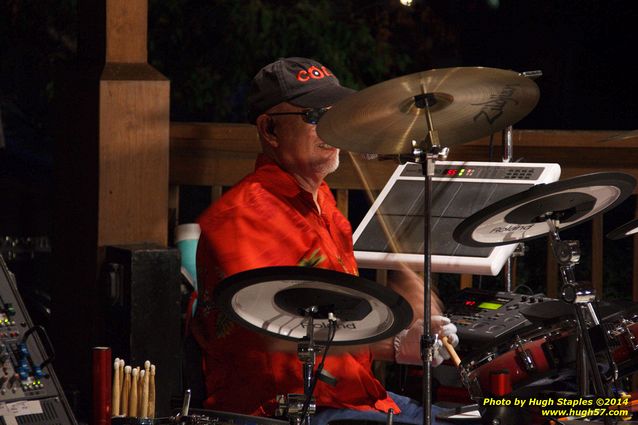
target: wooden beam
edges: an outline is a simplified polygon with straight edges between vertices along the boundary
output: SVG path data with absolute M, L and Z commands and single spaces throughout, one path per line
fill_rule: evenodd
M 148 2 L 145 0 L 106 0 L 106 25 L 108 29 L 106 36 L 106 62 L 115 63 L 147 63 L 147 32 Z
M 336 198 L 337 206 L 341 213 L 346 217 L 348 217 L 348 202 L 349 194 L 348 190 L 342 189 L 338 189 L 336 192 Z
M 148 64 L 109 64 L 105 68 L 100 83 L 99 168 L 99 203 L 98 246 L 138 243 L 144 241 L 167 245 L 168 218 L 166 208 L 168 204 L 169 124 L 169 81 Z
M 595 290 L 598 299 L 603 299 L 604 294 L 603 281 L 603 243 L 604 239 L 603 230 L 603 214 L 598 214 L 592 218 L 592 248 L 591 257 L 592 285 Z
M 460 289 L 470 288 L 472 287 L 473 279 L 473 275 L 469 274 L 461 274 L 460 277 Z
M 632 278 L 633 285 L 632 298 L 634 302 L 638 302 L 638 236 L 634 235 L 633 238 L 633 268 L 632 272 L 633 280 Z M 638 196 L 636 196 L 635 210 L 634 217 L 638 219 Z
M 232 185 L 253 169 L 254 159 L 259 151 L 259 144 L 254 126 L 246 124 L 192 123 L 171 123 L 171 153 L 170 178 L 172 183 L 203 185 L 221 184 Z M 593 172 L 613 170 L 631 174 L 638 178 L 638 139 L 603 141 L 624 132 L 617 131 L 567 131 L 545 130 L 514 130 L 515 155 L 529 162 L 559 163 L 562 169 L 562 179 Z M 326 179 L 333 188 L 365 189 L 347 154 L 342 153 L 340 168 Z M 381 190 L 396 167 L 392 161 L 364 161 L 362 165 L 372 190 Z M 489 139 L 484 138 L 479 140 L 451 148 L 450 160 L 486 161 Z
M 216 201 L 220 199 L 223 194 L 223 186 L 219 185 L 216 185 L 211 187 L 211 203 Z
M 546 280 L 546 293 L 549 298 L 558 298 L 559 291 L 558 270 L 558 264 L 556 260 L 552 249 L 551 244 L 549 237 L 547 239 L 546 273 L 547 271 Z

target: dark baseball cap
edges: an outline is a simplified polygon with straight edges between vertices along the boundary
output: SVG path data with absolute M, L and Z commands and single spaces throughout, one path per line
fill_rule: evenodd
M 346 96 L 354 92 L 355 90 L 341 86 L 339 81 L 329 69 L 318 62 L 311 59 L 296 57 L 282 58 L 262 68 L 253 79 L 248 97 L 248 117 L 250 122 L 254 124 L 258 116 L 270 108 L 282 102 L 288 102 L 299 107 L 310 108 L 318 108 L 330 106 Z

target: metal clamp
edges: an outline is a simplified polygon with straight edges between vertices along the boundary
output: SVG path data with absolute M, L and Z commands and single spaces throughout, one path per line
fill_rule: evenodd
M 517 356 L 521 359 L 524 369 L 528 372 L 533 372 L 537 369 L 533 358 L 531 355 L 530 351 L 525 349 L 523 345 L 524 341 L 517 335 L 515 344 Z
M 284 416 L 288 417 L 291 423 L 301 424 L 302 416 L 306 399 L 306 394 L 289 394 L 285 395 L 281 394 L 276 396 L 277 404 L 276 413 L 275 411 L 276 416 Z M 316 413 L 316 401 L 314 397 L 312 397 L 308 406 L 307 413 L 309 415 Z
M 621 326 L 624 332 L 627 336 L 628 343 L 629 343 L 633 351 L 637 351 L 638 349 L 638 343 L 636 338 L 629 328 L 629 324 L 633 324 L 633 323 L 625 319 L 623 319 L 623 320 L 620 326 Z

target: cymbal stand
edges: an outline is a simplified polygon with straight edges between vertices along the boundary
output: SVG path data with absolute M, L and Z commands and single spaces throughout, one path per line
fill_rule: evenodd
M 513 128 L 511 125 L 502 130 L 502 163 L 510 163 L 513 158 Z M 503 269 L 504 271 L 503 278 L 504 276 L 505 290 L 507 292 L 512 292 L 513 270 L 513 261 L 511 255 L 506 261 Z
M 606 343 L 606 336 L 603 330 L 593 305 L 596 297 L 595 292 L 590 286 L 575 281 L 574 266 L 580 261 L 580 247 L 578 241 L 572 240 L 561 240 L 558 232 L 559 220 L 554 217 L 558 213 L 551 213 L 551 217 L 545 217 L 550 230 L 549 235 L 554 255 L 560 267 L 561 279 L 563 283 L 561 290 L 561 297 L 564 302 L 573 304 L 580 341 L 584 351 L 584 356 L 578 356 L 588 363 L 582 368 L 591 372 L 595 395 L 602 398 L 610 396 L 609 388 L 603 381 L 602 375 L 598 367 L 589 329 L 584 312 L 588 313 L 594 331 L 598 330 L 600 338 Z M 617 377 L 617 369 L 607 349 L 608 364 L 616 371 L 613 376 Z M 584 392 L 587 387 L 587 378 L 585 373 L 585 382 L 581 382 L 584 378 L 580 376 L 579 388 Z
M 313 387 L 313 376 L 317 353 L 322 347 L 314 343 L 314 317 L 319 311 L 318 306 L 312 306 L 304 310 L 304 314 L 307 318 L 306 336 L 298 342 L 297 351 L 298 357 L 302 364 L 302 373 L 304 385 L 304 394 L 294 394 L 280 395 L 277 397 L 279 405 L 277 411 L 278 416 L 287 416 L 291 425 L 310 425 L 310 416 L 316 412 L 316 404 L 315 399 L 312 395 Z
M 437 102 L 433 94 L 425 93 L 414 97 L 416 107 L 424 110 L 427 123 L 428 132 L 421 148 L 413 141 L 413 149 L 414 161 L 421 164 L 424 177 L 424 283 L 424 328 L 421 340 L 421 355 L 423 363 L 423 380 L 422 384 L 423 394 L 423 425 L 431 425 L 432 421 L 431 411 L 432 403 L 432 363 L 437 335 L 431 335 L 431 298 L 432 278 L 431 257 L 432 253 L 431 240 L 431 207 L 432 177 L 434 176 L 436 160 L 444 160 L 448 154 L 448 148 L 439 146 L 438 132 L 433 127 L 430 109 Z

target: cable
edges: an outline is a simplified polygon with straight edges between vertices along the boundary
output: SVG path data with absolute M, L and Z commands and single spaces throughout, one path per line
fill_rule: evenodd
M 519 288 L 527 289 L 527 290 L 531 296 L 532 294 L 533 296 L 534 292 L 528 285 L 522 284 L 518 284 L 520 285 L 515 286 L 512 290 L 513 293 L 517 293 L 517 292 Z
M 328 337 L 321 362 L 317 368 L 311 383 L 302 409 L 301 418 L 300 422 L 303 423 L 308 415 L 308 411 L 314 390 L 318 380 L 319 375 L 323 369 L 325 361 L 327 357 L 328 351 L 333 341 L 336 334 L 336 321 L 330 318 L 329 322 L 330 324 Z

